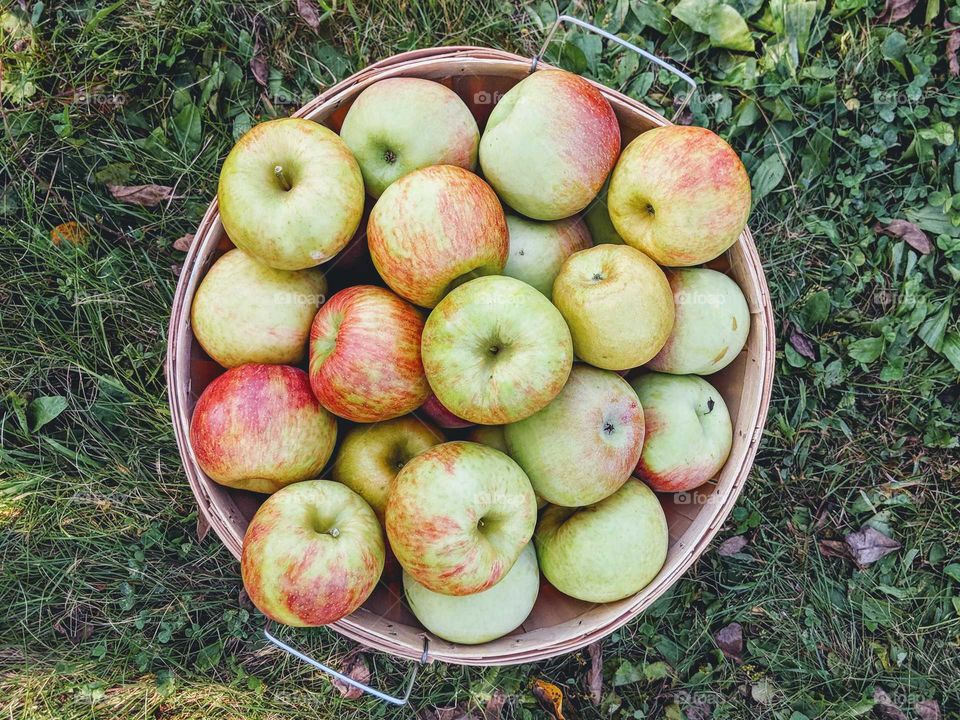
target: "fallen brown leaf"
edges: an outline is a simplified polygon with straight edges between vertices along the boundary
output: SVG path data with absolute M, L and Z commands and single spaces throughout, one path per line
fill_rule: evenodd
M 600 705 L 602 698 L 602 686 L 603 682 L 602 673 L 602 668 L 603 663 L 602 654 L 602 642 L 598 641 L 589 645 L 587 649 L 590 660 L 590 665 L 586 675 L 586 682 L 588 694 L 593 705 Z
M 790 333 L 788 339 L 791 346 L 802 356 L 812 361 L 817 360 L 816 347 L 812 340 L 800 331 L 795 325 L 791 325 Z
M 151 207 L 174 198 L 173 188 L 153 184 L 130 186 L 108 184 L 107 188 L 114 198 L 125 203 Z
M 85 244 L 89 235 L 84 228 L 76 221 L 68 221 L 53 228 L 50 233 L 51 242 L 54 246 L 58 246 L 63 242 L 67 242 L 73 245 L 77 246 Z
M 198 513 L 196 528 L 196 536 L 199 543 L 202 543 L 209 531 L 210 525 L 204 514 L 202 512 Z
M 319 29 L 320 25 L 320 19 L 316 8 L 312 0 L 297 0 L 297 12 L 301 19 L 310 27 L 315 30 Z
M 256 82 L 265 88 L 267 87 L 268 75 L 268 64 L 264 54 L 260 37 L 260 27 L 259 22 L 255 21 L 253 30 L 254 40 L 254 44 L 253 55 L 250 61 L 249 66 Z
M 865 526 L 860 531 L 847 535 L 844 540 L 855 563 L 861 567 L 866 567 L 901 547 L 900 543 L 869 526 Z
M 843 541 L 833 540 L 822 540 L 819 544 L 820 550 L 823 555 L 829 557 L 837 557 L 849 560 L 852 559 L 848 546 Z
M 369 684 L 371 674 L 365 656 L 360 653 L 355 653 L 345 659 L 340 672 L 358 683 Z M 331 683 L 339 692 L 341 696 L 347 699 L 355 699 L 359 698 L 363 695 L 363 691 L 336 678 L 331 677 Z
M 737 662 L 742 661 L 742 657 L 744 646 L 742 630 L 742 626 L 738 623 L 734 622 L 716 632 L 714 636 L 715 641 L 725 656 Z
M 878 16 L 877 21 L 881 23 L 892 23 L 900 21 L 910 15 L 918 3 L 918 0 L 886 0 L 885 6 L 881 14 Z
M 875 715 L 883 720 L 907 720 L 907 716 L 891 699 L 885 691 L 878 687 L 874 689 L 873 697 L 875 704 L 873 709 Z
M 439 707 L 425 708 L 419 711 L 416 716 L 420 720 L 475 720 L 477 716 L 460 706 L 448 706 L 446 707 Z
M 534 679 L 532 686 L 532 693 L 546 710 L 548 711 L 555 720 L 565 720 L 563 712 L 563 694 L 560 688 L 554 684 L 542 679 Z
M 957 56 L 960 51 L 960 27 L 949 22 L 945 21 L 944 25 L 946 29 L 951 29 L 952 31 L 948 38 L 945 51 L 947 58 L 949 71 L 950 75 L 955 77 L 960 75 L 960 57 Z
M 878 224 L 874 226 L 874 230 L 879 233 L 898 239 L 902 239 L 913 248 L 922 254 L 928 254 L 933 250 L 933 246 L 930 240 L 924 231 L 916 225 L 906 220 L 897 219 L 892 221 L 885 226 Z
M 932 699 L 917 702 L 914 706 L 915 711 L 921 720 L 941 720 L 941 713 L 939 705 L 937 701 Z
M 174 241 L 173 248 L 178 251 L 186 252 L 190 249 L 195 237 L 193 234 L 186 234 Z
M 484 707 L 482 713 L 484 720 L 500 720 L 502 714 L 502 710 L 507 700 L 507 696 L 501 689 L 494 690 Z
M 741 551 L 748 545 L 748 540 L 744 537 L 740 535 L 728 538 L 721 543 L 717 551 L 720 556 L 727 557 L 737 554 Z

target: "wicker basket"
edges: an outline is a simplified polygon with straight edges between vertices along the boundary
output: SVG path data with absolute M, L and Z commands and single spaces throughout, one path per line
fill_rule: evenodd
M 746 346 L 734 363 L 709 379 L 725 398 L 734 426 L 733 451 L 716 481 L 692 493 L 662 497 L 669 524 L 670 547 L 666 563 L 654 581 L 636 595 L 614 603 L 593 605 L 566 597 L 544 583 L 537 604 L 523 626 L 510 635 L 479 646 L 458 645 L 430 636 L 429 658 L 454 663 L 478 665 L 503 665 L 534 661 L 567 653 L 609 634 L 638 615 L 666 591 L 703 552 L 733 506 L 746 481 L 760 440 L 770 396 L 774 359 L 773 317 L 765 278 L 749 229 L 726 254 L 709 265 L 731 275 L 744 291 L 753 321 Z M 190 308 L 197 287 L 213 260 L 230 247 L 214 200 L 205 214 L 183 268 L 174 299 L 169 335 L 167 367 L 172 418 L 185 470 L 203 516 L 235 557 L 239 558 L 244 530 L 263 497 L 217 485 L 201 471 L 189 442 L 189 424 L 195 401 L 206 385 L 223 370 L 206 356 L 190 332 Z M 295 113 L 338 130 L 351 101 L 367 86 L 386 77 L 407 76 L 433 79 L 453 88 L 471 108 L 482 127 L 497 97 L 531 72 L 531 60 L 504 51 L 473 47 L 454 47 L 407 52 L 377 63 L 329 89 Z M 400 599 L 403 589 L 396 583 L 383 583 L 361 609 L 331 626 L 335 630 L 367 646 L 406 658 L 421 660 L 425 632 Z M 640 132 L 669 123 L 659 114 L 619 93 L 598 85 L 619 118 L 624 146 Z

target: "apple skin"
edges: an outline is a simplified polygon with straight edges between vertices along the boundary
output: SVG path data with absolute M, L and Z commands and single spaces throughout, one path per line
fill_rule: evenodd
M 351 428 L 344 436 L 331 469 L 332 479 L 345 485 L 358 494 L 368 503 L 382 521 L 391 485 L 399 470 L 411 459 L 427 449 L 444 441 L 442 434 L 435 428 L 411 414 L 394 419 L 369 425 L 361 425 Z
M 455 166 L 439 165 L 414 171 L 390 185 L 373 208 L 368 225 L 368 245 L 374 265 L 388 286 L 402 297 L 422 307 L 433 308 L 453 286 L 472 277 L 499 273 L 506 262 L 508 251 L 508 237 L 505 217 L 498 198 L 490 186 L 473 173 Z
M 620 129 L 613 109 L 597 88 L 579 76 L 562 70 L 539 70 L 526 77 L 503 96 L 490 115 L 480 142 L 479 159 L 484 175 L 507 205 L 522 215 L 539 220 L 555 220 L 571 216 L 583 210 L 597 194 L 616 162 L 620 149 Z
M 538 222 L 507 213 L 507 223 L 509 234 L 509 256 L 502 274 L 525 282 L 550 298 L 554 281 L 565 259 L 573 253 L 593 246 L 590 235 L 583 221 L 578 218 L 572 218 L 551 222 Z
M 295 118 L 284 118 L 258 124 L 241 137 L 225 159 L 219 178 L 218 199 L 221 220 L 226 233 L 235 245 L 245 250 L 270 267 L 287 270 L 298 270 L 315 266 L 328 260 L 345 247 L 357 228 L 363 212 L 365 194 L 360 169 L 350 150 L 334 132 L 316 122 Z M 274 173 L 277 167 L 282 168 L 283 180 Z
M 511 456 L 524 470 L 537 494 L 551 504 L 572 507 L 586 506 L 599 501 L 615 492 L 629 479 L 639 460 L 644 440 L 644 411 L 630 384 L 615 373 L 577 363 L 573 369 L 564 388 L 550 404 L 530 417 L 504 427 L 504 436 Z
M 719 392 L 705 380 L 695 375 L 673 375 L 658 373 L 645 373 L 630 381 L 644 408 L 646 440 L 635 472 L 657 492 L 674 493 L 691 490 L 714 478 L 726 461 L 732 446 L 732 423 L 725 403 Z
M 220 365 L 229 368 L 248 363 L 297 364 L 305 358 L 311 322 L 327 291 L 327 282 L 319 270 L 286 271 L 270 268 L 236 247 L 219 258 L 207 272 L 195 294 L 191 310 L 191 324 L 194 335 L 208 355 Z
M 570 328 L 576 355 L 581 359 L 599 368 L 618 371 L 642 365 L 656 355 L 668 339 L 674 323 L 674 304 L 670 285 L 663 271 L 648 256 L 630 246 L 604 244 L 573 254 L 565 262 L 554 284 L 552 299 Z
M 479 443 L 496 449 L 509 455 L 509 451 L 506 442 L 504 432 L 504 426 L 500 425 L 478 425 L 473 427 L 467 435 L 468 441 Z
M 241 558 L 241 571 L 245 588 L 253 604 L 270 619 L 291 626 L 304 627 L 330 624 L 355 611 L 369 596 L 378 582 L 384 566 L 385 548 L 382 530 L 374 513 L 361 497 L 345 486 L 328 480 L 312 480 L 289 486 L 270 496 L 253 517 L 245 533 Z
M 549 507 L 543 512 L 534 537 L 541 570 L 548 581 L 563 593 L 583 601 L 599 603 L 616 601 L 633 595 L 648 585 L 664 565 L 668 549 L 668 528 L 664 512 L 656 495 L 645 485 L 635 478 L 631 478 L 614 494 L 595 504 L 582 508 Z
M 476 278 L 455 289 L 440 302 L 427 319 L 423 332 L 422 351 L 424 366 L 430 386 L 442 404 L 454 414 L 475 424 L 504 424 L 522 419 L 545 407 L 560 391 L 571 372 L 573 348 L 569 330 L 560 313 L 541 293 L 525 283 L 505 276 Z
M 368 86 L 356 99 L 349 109 L 341 127 L 340 136 L 354 154 L 360 166 L 367 192 L 377 199 L 391 183 L 414 170 L 433 165 L 454 165 L 473 171 L 476 167 L 480 134 L 476 121 L 465 104 L 457 94 L 438 82 L 417 78 L 387 78 Z M 429 131 L 425 132 L 424 121 L 429 117 Z
M 656 356 L 647 363 L 648 369 L 675 374 L 707 375 L 718 371 L 730 364 L 738 355 L 746 343 L 750 326 L 750 311 L 742 291 L 733 280 L 724 274 L 708 268 L 666 270 L 673 294 L 676 313 L 673 330 L 665 345 Z
M 670 126 L 647 130 L 625 148 L 611 176 L 608 203 L 611 222 L 626 243 L 646 253 L 661 265 L 674 267 L 699 265 L 717 257 L 734 244 L 745 227 L 751 206 L 751 182 L 738 155 L 723 139 L 706 129 L 692 126 Z
M 448 595 L 466 595 L 483 591 L 495 585 L 510 569 L 531 537 L 536 523 L 537 508 L 533 489 L 520 467 L 505 454 L 476 442 L 453 441 L 432 447 L 409 461 L 397 475 L 387 502 L 386 529 L 390 544 L 404 570 L 429 590 Z
M 313 478 L 321 471 L 331 456 L 336 438 L 337 428 L 336 419 L 318 403 L 311 390 L 307 374 L 300 369 L 282 365 L 246 364 L 229 370 L 211 382 L 202 393 L 194 409 L 190 429 L 190 442 L 198 464 L 211 479 L 222 485 L 262 493 L 272 493 L 289 484 Z
M 431 394 L 418 411 L 425 415 L 440 427 L 446 429 L 460 429 L 473 426 L 472 422 L 462 419 L 447 409 L 432 392 Z
M 420 345 L 424 321 L 421 312 L 388 290 L 377 286 L 359 285 L 342 290 L 329 299 L 316 315 L 311 329 L 309 366 L 311 386 L 319 402 L 332 413 L 355 422 L 378 422 L 410 413 L 425 401 L 430 392 L 421 362 Z
M 608 180 L 583 214 L 583 219 L 588 229 L 594 244 L 624 244 L 623 240 L 617 232 L 610 219 L 607 203 L 609 188 Z
M 404 592 L 411 610 L 424 627 L 435 635 L 450 642 L 465 644 L 478 644 L 491 641 L 508 634 L 522 624 L 532 609 L 539 594 L 540 578 L 535 549 L 532 543 L 528 543 L 510 569 L 496 585 L 479 593 L 463 596 L 446 595 L 429 590 L 407 573 L 403 574 Z

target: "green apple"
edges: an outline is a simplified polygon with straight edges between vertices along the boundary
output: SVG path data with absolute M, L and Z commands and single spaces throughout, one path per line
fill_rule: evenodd
M 664 273 L 648 256 L 630 246 L 605 244 L 575 253 L 566 260 L 554 284 L 552 299 L 570 328 L 576 356 L 592 365 L 609 370 L 626 370 L 643 364 L 656 355 L 666 342 L 674 323 L 674 306 L 671 288 Z
M 504 426 L 500 425 L 476 425 L 467 433 L 467 439 L 474 442 L 486 445 L 505 453 L 509 454 L 504 434 Z
M 319 305 L 324 301 L 327 287 L 324 275 L 317 269 L 294 271 L 278 270 L 265 265 L 236 247 L 221 256 L 206 273 L 194 297 L 191 310 L 191 325 L 195 337 L 210 357 L 221 365 L 228 368 L 247 363 L 298 364 L 305 358 L 311 323 Z
M 390 420 L 367 425 L 357 425 L 346 433 L 335 458 L 331 471 L 332 479 L 342 483 L 356 492 L 369 504 L 382 520 L 384 514 L 391 484 L 398 473 L 407 462 L 423 451 L 444 441 L 440 431 L 411 414 Z
M 623 240 L 617 232 L 610 218 L 607 203 L 609 181 L 601 189 L 584 214 L 583 219 L 586 224 L 594 244 L 624 244 Z
M 552 400 L 565 384 L 572 365 L 572 345 L 569 330 L 560 313 L 542 294 L 526 283 L 506 276 L 488 276 L 472 280 L 455 289 L 440 302 L 427 319 L 422 336 L 422 359 L 428 382 L 442 405 L 457 416 L 471 422 L 485 424 L 502 424 L 519 420 L 539 410 Z
M 630 381 L 644 408 L 646 437 L 636 473 L 658 492 L 678 493 L 693 489 L 714 478 L 725 463 L 732 446 L 732 423 L 725 403 L 719 392 L 705 380 L 694 375 L 672 375 L 652 372 L 641 375 Z
M 404 591 L 410 608 L 419 621 L 432 633 L 451 642 L 466 644 L 477 644 L 491 641 L 507 634 L 522 624 L 532 609 L 539 594 L 540 578 L 535 549 L 532 543 L 528 543 L 510 570 L 496 585 L 478 593 L 461 596 L 446 595 L 432 591 L 419 583 L 408 573 L 403 574 Z
M 675 374 L 691 374 L 706 375 L 716 372 L 730 364 L 745 346 L 750 326 L 750 311 L 742 291 L 736 283 L 725 274 L 707 268 L 672 269 L 666 272 L 673 294 L 676 312 L 674 326 L 670 336 L 663 348 L 646 366 L 653 370 Z
M 505 426 L 504 435 L 510 454 L 524 470 L 538 495 L 551 504 L 573 507 L 588 505 L 599 501 L 615 492 L 629 479 L 639 460 L 644 439 L 644 410 L 629 383 L 615 373 L 580 364 L 574 367 L 564 388 L 545 408 L 525 419 Z
M 550 298 L 554 281 L 565 259 L 573 253 L 590 247 L 592 243 L 585 225 L 578 217 L 551 222 L 539 222 L 508 213 L 506 217 L 509 235 L 509 255 L 502 274 L 518 279 L 532 286 Z
M 346 246 L 357 228 L 362 217 L 365 193 L 360 169 L 350 150 L 333 131 L 309 119 L 285 118 L 257 124 L 239 140 L 227 156 L 220 173 L 218 193 L 220 216 L 225 231 L 232 242 L 272 268 L 296 270 L 312 267 L 329 260 Z
M 646 587 L 662 568 L 668 552 L 668 528 L 664 512 L 656 495 L 643 483 L 633 477 L 615 493 L 596 504 L 581 508 L 549 507 L 542 514 L 534 538 L 541 569 L 547 580 L 560 591 L 574 598 L 595 603 L 611 602 L 631 596 Z
M 469 170 L 475 170 L 480 136 L 476 121 L 468 108 L 457 94 L 442 84 L 426 79 L 400 77 L 381 80 L 367 87 L 351 105 L 341 127 L 340 136 L 354 154 L 360 166 L 367 192 L 377 199 L 388 186 L 401 177 L 415 170 L 432 165 L 454 165 Z

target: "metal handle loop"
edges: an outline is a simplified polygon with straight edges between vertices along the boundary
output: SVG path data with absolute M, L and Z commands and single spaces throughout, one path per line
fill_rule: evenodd
M 697 82 L 684 72 L 660 58 L 633 44 L 592 24 L 575 17 L 567 15 L 560 15 L 546 35 L 544 42 L 539 51 L 532 61 L 531 72 L 536 70 L 550 43 L 559 28 L 563 23 L 567 22 L 594 33 L 637 53 L 649 61 L 673 74 L 690 86 L 690 91 L 685 97 L 682 104 L 673 115 L 673 121 L 683 112 L 697 88 Z
M 429 639 L 424 635 L 423 651 L 418 664 L 414 665 L 402 696 L 394 696 L 369 686 L 346 675 L 330 667 L 299 651 L 278 638 L 270 632 L 270 623 L 268 622 L 263 631 L 265 638 L 275 646 L 302 661 L 348 685 L 371 695 L 387 703 L 398 706 L 403 706 L 407 704 L 420 668 L 428 660 Z

